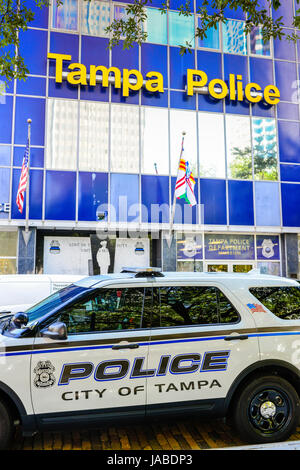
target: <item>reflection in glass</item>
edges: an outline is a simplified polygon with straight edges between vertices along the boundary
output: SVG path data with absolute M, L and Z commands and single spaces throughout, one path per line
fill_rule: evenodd
M 64 0 L 63 4 L 57 5 L 56 1 L 53 2 L 52 7 L 52 27 L 60 29 L 76 31 L 78 28 L 78 7 L 77 9 L 78 4 L 77 0 Z
M 177 261 L 197 260 L 202 259 L 202 246 L 203 242 L 202 239 L 202 235 L 197 235 L 194 233 L 182 232 L 184 233 L 177 232 L 176 248 L 177 254 Z
M 224 131 L 224 120 L 223 115 L 217 115 L 205 113 L 198 113 L 198 120 L 199 157 L 200 169 L 200 176 L 206 177 L 221 178 L 225 178 L 225 154 Z
M 229 20 L 224 24 L 222 24 L 223 38 L 223 51 L 229 53 L 233 53 L 247 55 L 247 41 L 246 36 L 244 32 L 244 21 Z
M 178 46 L 183 45 L 185 46 L 187 41 L 194 48 L 194 16 L 188 16 L 180 15 L 179 12 L 171 11 L 169 13 L 169 44 L 173 46 Z
M 238 273 L 246 273 L 253 269 L 253 265 L 246 265 L 234 264 L 233 267 L 233 272 Z
M 129 17 L 129 16 L 126 11 L 126 6 L 116 5 L 114 5 L 114 19 L 118 21 L 121 20 L 127 21 Z
M 110 12 L 111 10 L 109 2 L 96 0 L 91 0 L 87 1 L 81 1 L 81 30 L 83 34 L 88 34 L 98 36 L 107 36 L 104 30 L 109 25 L 110 21 Z
M 169 163 L 168 140 L 168 110 L 165 109 L 145 107 L 141 109 L 141 141 L 142 163 L 142 173 L 163 175 L 165 174 L 169 174 Z
M 115 105 L 114 103 L 111 107 L 111 171 L 119 172 L 138 173 L 139 171 L 139 120 L 139 106 Z
M 0 256 L 16 256 L 17 252 L 17 236 L 18 236 L 17 232 L 13 231 L 0 231 Z
M 296 286 L 290 286 L 286 287 L 282 286 L 262 287 L 251 287 L 249 290 L 253 296 L 254 296 L 268 309 L 274 314 L 278 317 L 283 320 L 299 320 L 300 316 L 299 304 L 300 302 L 300 285 Z
M 101 289 L 95 294 L 93 294 L 89 297 L 86 296 L 81 300 L 69 307 L 65 307 L 60 314 L 60 321 L 66 324 L 69 334 L 76 334 L 86 332 L 135 329 L 142 327 L 142 320 L 141 315 L 144 296 L 144 288 L 139 289 L 133 288 L 123 289 Z
M 80 101 L 80 128 L 79 151 L 79 170 L 100 171 L 108 171 L 108 147 L 109 125 L 109 105 L 106 103 Z
M 146 8 L 147 19 L 144 24 L 144 31 L 148 33 L 147 42 L 161 44 L 167 44 L 167 15 L 161 13 L 159 9 L 151 8 Z
M 208 264 L 207 267 L 207 272 L 228 272 L 228 265 L 226 264 Z
M 0 274 L 16 274 L 16 259 L 6 258 L 0 258 Z
M 254 167 L 255 179 L 260 180 L 278 180 L 277 157 L 277 136 L 275 119 L 270 118 L 252 118 L 252 142 L 254 158 Z
M 243 179 L 252 179 L 252 163 L 251 144 L 250 123 L 250 119 L 251 118 L 231 115 L 226 115 L 226 141 L 227 163 L 228 176 L 232 178 Z
M 189 162 L 190 168 L 195 178 L 198 176 L 197 157 L 197 142 L 196 119 L 196 113 L 192 111 L 170 109 L 170 127 L 171 173 L 177 176 L 181 148 L 182 136 L 182 131 L 186 132 L 184 143 L 184 149 L 183 158 Z
M 250 44 L 251 54 L 259 55 L 270 56 L 270 41 L 264 42 L 262 32 L 262 27 L 260 26 L 258 27 L 254 27 L 251 32 L 250 35 Z
M 184 272 L 203 272 L 203 262 L 198 260 L 191 260 L 181 261 L 177 260 L 177 271 Z
M 268 274 L 273 275 L 280 276 L 280 263 L 278 262 L 258 262 L 258 268 L 260 269 L 260 273 L 263 274 Z
M 220 49 L 219 32 L 219 25 L 217 25 L 217 29 L 213 28 L 209 28 L 206 32 L 206 36 L 202 39 L 198 38 L 198 47 L 204 48 L 215 49 Z M 198 17 L 198 26 L 201 27 L 201 17 Z
M 77 153 L 78 118 L 78 102 L 71 100 L 48 99 L 47 102 L 47 134 L 46 157 L 46 167 L 49 169 L 76 169 Z

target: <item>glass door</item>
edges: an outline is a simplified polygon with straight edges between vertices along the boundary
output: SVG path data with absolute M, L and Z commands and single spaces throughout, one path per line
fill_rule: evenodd
M 255 263 L 251 262 L 240 262 L 242 263 L 234 262 L 220 263 L 211 261 L 213 262 L 206 263 L 205 265 L 205 269 L 203 269 L 207 272 L 217 272 L 242 273 L 246 273 L 255 268 Z
M 232 272 L 237 273 L 246 273 L 250 271 L 250 270 L 254 268 L 254 265 L 252 264 L 232 264 Z
M 229 270 L 229 265 L 227 264 L 213 263 L 215 264 L 207 264 L 207 272 L 228 272 Z

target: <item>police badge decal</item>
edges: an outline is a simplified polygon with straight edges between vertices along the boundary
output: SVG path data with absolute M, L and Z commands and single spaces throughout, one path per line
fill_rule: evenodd
M 56 380 L 53 373 L 55 370 L 55 368 L 50 361 L 39 361 L 33 371 L 36 374 L 34 380 L 34 385 L 38 388 L 45 388 L 53 386 L 55 384 Z

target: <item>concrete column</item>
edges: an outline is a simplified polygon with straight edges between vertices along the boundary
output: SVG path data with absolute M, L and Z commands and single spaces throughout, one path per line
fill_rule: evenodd
M 27 234 L 24 228 L 20 227 L 18 231 L 18 249 L 17 270 L 18 274 L 35 274 L 35 266 L 36 244 L 36 228 L 30 228 Z
M 176 271 L 176 240 L 175 235 L 173 235 L 172 240 L 166 239 L 162 236 L 162 270 L 165 271 Z

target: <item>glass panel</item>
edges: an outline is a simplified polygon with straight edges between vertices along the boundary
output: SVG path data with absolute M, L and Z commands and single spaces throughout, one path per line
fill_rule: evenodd
M 178 231 L 177 235 L 176 246 L 177 256 L 177 260 L 188 260 L 195 259 L 200 260 L 203 258 L 202 241 L 202 235 L 185 232 L 181 234 Z
M 206 33 L 207 37 L 202 39 L 198 38 L 198 47 L 204 48 L 215 49 L 220 49 L 219 32 L 219 25 L 217 25 L 217 29 L 213 28 L 208 29 Z M 201 17 L 198 17 L 198 24 L 200 28 L 201 26 Z
M 97 103 L 80 101 L 80 132 L 79 155 L 79 169 L 83 170 L 98 171 L 108 171 L 108 147 L 109 125 L 109 105 L 105 103 Z
M 111 107 L 111 171 L 118 172 L 139 173 L 139 109 L 137 106 L 113 105 Z
M 239 315 L 235 308 L 223 293 L 216 288 L 218 301 L 219 313 L 218 312 L 219 318 L 219 323 L 230 323 L 237 322 L 239 319 Z
M 177 259 L 177 271 L 182 272 L 203 272 L 203 262 L 201 261 L 196 260 L 186 261 L 178 261 Z
M 108 2 L 96 0 L 90 0 L 86 1 L 81 1 L 81 32 L 84 34 L 88 34 L 98 36 L 107 36 L 104 30 L 110 23 L 110 12 L 111 10 L 110 3 Z
M 227 156 L 228 176 L 232 178 L 245 179 L 252 179 L 252 160 L 251 147 L 250 124 L 250 119 L 247 117 L 243 117 L 230 115 L 226 115 L 226 146 Z
M 169 45 L 175 46 L 186 45 L 186 42 L 190 43 L 193 48 L 194 46 L 194 17 L 193 15 L 189 17 L 179 14 L 179 12 L 169 11 Z
M 200 286 L 193 287 L 183 286 L 181 287 L 163 287 L 159 289 L 160 293 L 159 305 L 157 305 L 157 299 L 154 303 L 152 325 L 154 327 L 172 327 L 185 325 L 235 322 L 238 318 L 238 314 L 227 298 L 216 287 Z
M 66 324 L 68 329 L 68 333 L 73 334 L 84 332 L 131 329 L 142 328 L 141 317 L 144 293 L 144 288 L 139 289 L 131 288 L 121 289 L 100 289 L 97 293 L 82 301 L 77 302 L 67 309 L 60 313 L 60 320 Z
M 155 174 L 161 175 L 165 174 L 169 174 L 169 163 L 168 130 L 168 110 L 155 108 L 145 107 L 141 109 L 141 140 L 142 162 L 142 173 Z
M 256 225 L 267 226 L 275 226 L 280 225 L 280 205 L 279 184 L 270 182 L 256 181 L 255 184 L 255 189 Z
M 49 169 L 76 169 L 77 163 L 77 146 L 78 124 L 78 101 L 66 100 L 48 99 L 47 104 L 47 134 L 46 157 L 46 167 Z
M 78 4 L 77 0 L 64 0 L 63 4 L 57 5 L 56 1 L 53 2 L 52 7 L 52 27 L 55 28 L 67 30 L 71 30 L 76 31 L 78 28 Z
M 278 317 L 282 319 L 292 320 L 296 319 L 296 320 L 300 319 L 300 287 L 254 287 L 249 289 L 252 294 L 268 309 Z M 251 309 L 251 306 L 256 307 L 254 303 L 247 306 Z
M 280 263 L 278 262 L 258 262 L 258 267 L 260 270 L 261 274 L 268 274 L 278 276 L 280 276 Z
M 197 161 L 197 143 L 196 120 L 196 113 L 191 111 L 176 110 L 172 109 L 170 111 L 170 134 L 171 156 L 171 174 L 177 176 L 181 148 L 182 136 L 182 131 L 186 132 L 184 143 L 184 149 L 183 158 L 189 162 L 190 168 L 195 178 L 198 174 Z
M 233 272 L 238 273 L 246 273 L 253 269 L 253 265 L 233 265 Z
M 138 204 L 139 198 L 139 176 L 136 174 L 132 175 L 128 174 L 122 174 L 112 173 L 110 180 L 110 214 L 111 222 L 119 221 L 121 222 L 130 221 L 137 222 L 139 218 L 139 208 Z M 122 266 L 117 261 L 117 256 L 115 260 L 114 272 L 117 272 L 120 267 L 120 273 Z M 129 245 L 129 241 L 123 244 L 124 250 L 128 249 L 129 250 L 134 248 L 127 246 Z M 126 256 L 129 254 L 126 250 Z
M 228 272 L 228 265 L 215 264 L 209 265 L 211 264 L 207 265 L 207 272 Z
M 147 19 L 144 24 L 144 31 L 148 33 L 147 42 L 161 44 L 167 44 L 167 15 L 160 12 L 160 10 L 153 8 L 146 8 Z
M 262 27 L 254 27 L 251 32 L 250 35 L 250 44 L 251 54 L 259 55 L 270 56 L 270 42 L 268 41 L 264 43 L 262 33 Z
M 17 211 L 17 206 L 11 206 L 9 202 L 10 198 L 10 186 L 11 172 L 10 168 L 0 168 L 0 219 L 4 219 L 8 218 L 10 209 L 11 208 L 13 212 L 14 207 Z M 0 256 L 1 254 L 2 241 L 1 238 L 1 231 L 0 233 Z
M 246 36 L 244 32 L 244 22 L 240 21 L 233 20 L 229 20 L 224 24 L 222 25 L 223 37 L 223 51 L 229 53 L 241 54 L 246 55 L 247 53 L 247 43 Z
M 278 180 L 277 157 L 277 136 L 275 120 L 270 118 L 252 118 L 252 141 L 254 157 L 254 167 L 255 179 L 260 180 Z
M 83 294 L 86 290 L 85 288 L 76 286 L 72 284 L 63 288 L 58 291 L 53 293 L 41 301 L 29 308 L 26 312 L 28 316 L 28 324 L 42 318 L 45 314 L 49 313 L 53 309 L 61 308 L 62 305 L 66 303 L 71 301 L 75 296 L 76 298 L 79 294 Z
M 17 232 L 6 232 L 0 231 L 0 256 L 16 256 L 17 252 L 17 239 L 18 235 Z
M 0 274 L 16 274 L 16 259 L 10 259 L 0 258 Z
M 1 145 L 0 148 L 0 162 L 1 166 L 10 166 L 11 160 L 11 147 L 7 145 Z M 1 98 L 1 90 L 0 92 L 0 100 Z
M 225 234 L 205 234 L 205 258 L 213 262 L 217 260 L 243 260 L 247 261 L 255 258 L 254 245 L 254 236 L 250 235 L 241 235 L 233 234 L 229 235 Z
M 114 8 L 114 19 L 118 21 L 122 19 L 125 21 L 128 19 L 128 16 L 126 12 L 126 6 L 115 5 Z
M 225 154 L 224 131 L 224 120 L 223 115 L 219 115 L 199 113 L 198 116 L 198 126 L 199 152 L 200 176 L 216 178 L 225 178 Z M 216 135 L 219 137 L 216 139 Z

